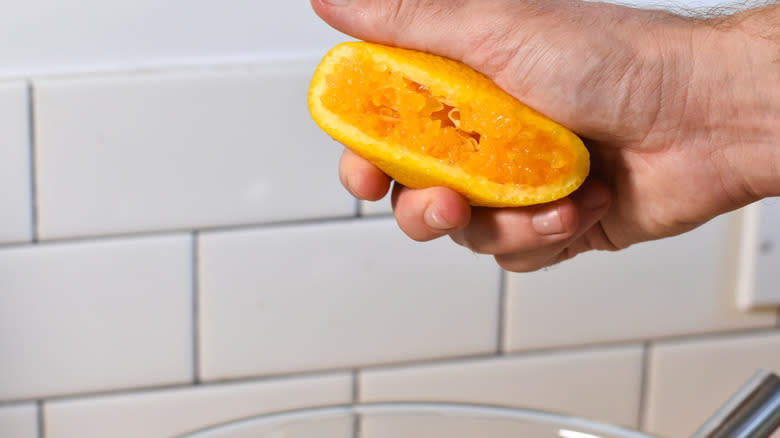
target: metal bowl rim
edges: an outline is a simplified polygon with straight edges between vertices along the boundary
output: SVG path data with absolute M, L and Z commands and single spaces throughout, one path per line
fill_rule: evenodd
M 584 437 L 599 438 L 599 433 L 624 438 L 657 438 L 653 436 L 630 429 L 583 418 L 529 409 L 489 404 L 449 402 L 411 402 L 399 401 L 391 402 L 341 404 L 313 407 L 308 407 L 270 412 L 218 423 L 183 434 L 178 438 L 207 438 L 210 433 L 225 432 L 233 428 L 237 429 L 249 425 L 261 425 L 288 424 L 296 420 L 312 420 L 333 418 L 338 415 L 385 414 L 435 414 L 459 417 L 475 417 L 525 421 L 540 424 L 548 424 L 554 427 L 579 433 Z

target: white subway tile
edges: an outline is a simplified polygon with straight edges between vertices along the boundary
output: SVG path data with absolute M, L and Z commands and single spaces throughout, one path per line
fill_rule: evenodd
M 652 348 L 649 363 L 647 410 L 645 426 L 648 432 L 662 436 L 689 436 L 700 426 L 743 384 L 761 368 L 780 373 L 780 330 L 775 333 L 735 335 L 713 339 L 660 343 Z M 780 438 L 780 430 L 771 437 Z
M 280 58 L 313 53 L 324 54 L 327 48 L 347 38 L 318 18 L 307 1 L 292 1 L 275 2 L 250 0 L 223 0 L 216 2 L 209 0 L 137 0 L 120 4 L 96 0 L 69 0 L 67 8 L 63 8 L 61 0 L 27 0 L 16 4 L 0 16 L 0 40 L 14 43 L 0 45 L 0 76 L 103 70 L 118 70 L 176 64 L 208 64 L 218 62 L 250 62 L 257 59 Z
M 355 203 L 338 182 L 337 165 L 341 147 L 313 124 L 305 100 L 314 62 L 302 62 L 228 69 L 36 80 L 36 124 L 40 236 L 44 238 L 214 226 L 330 216 L 347 216 L 355 214 Z
M 191 238 L 185 235 L 92 242 L 46 244 L 0 250 L 0 361 L 0 400 L 30 399 L 56 395 L 185 382 L 193 378 Z
M 137 438 L 166 438 L 241 419 L 279 411 L 307 407 L 351 403 L 351 375 L 338 374 L 334 375 L 303 377 L 283 380 L 196 386 L 178 389 L 162 390 L 46 402 L 44 406 L 44 419 L 47 438 Z
M 739 264 L 737 270 L 737 302 L 740 308 L 744 309 L 759 308 L 772 306 L 780 309 L 780 290 L 777 286 L 780 281 L 780 272 L 777 268 L 780 264 L 780 228 L 776 226 L 780 221 L 780 197 L 771 197 L 750 205 L 742 209 L 742 231 L 739 252 Z
M 754 327 L 772 327 L 776 316 L 770 311 L 743 312 L 737 309 L 735 298 L 732 222 L 729 216 L 716 219 L 694 231 L 674 238 L 644 243 L 619 252 L 586 253 L 548 270 L 525 274 L 513 274 L 508 277 L 507 331 L 505 347 L 512 351 L 559 346 L 642 339 Z
M 30 151 L 29 132 L 28 87 L 26 82 L 0 82 L 0 212 L 0 243 L 29 241 L 32 235 L 31 200 Z
M 36 404 L 21 404 L 19 405 L 0 406 L 0 436 L 10 438 L 39 438 L 38 425 L 38 414 Z
M 639 406 L 642 359 L 642 349 L 639 345 L 582 351 L 558 352 L 516 357 L 504 357 L 398 368 L 369 370 L 360 372 L 359 395 L 361 402 L 418 401 L 432 401 L 478 403 L 517 407 L 574 415 L 632 427 L 636 426 Z
M 404 236 L 390 218 L 242 231 L 203 233 L 200 242 L 200 346 L 202 378 L 212 379 L 326 369 L 427 358 L 465 355 L 495 351 L 497 342 L 498 271 L 491 259 L 474 255 L 446 240 L 423 244 L 413 242 Z

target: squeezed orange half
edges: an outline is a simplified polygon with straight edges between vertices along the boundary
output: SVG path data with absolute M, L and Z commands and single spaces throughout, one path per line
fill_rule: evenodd
M 324 58 L 316 70 L 309 90 L 308 105 L 314 121 L 327 133 L 400 183 L 411 188 L 448 187 L 464 195 L 472 205 L 497 207 L 520 206 L 549 202 L 568 195 L 581 185 L 589 171 L 589 154 L 580 138 L 569 130 L 525 105 L 501 89 L 489 79 L 464 64 L 431 54 L 363 42 L 347 42 L 334 47 Z

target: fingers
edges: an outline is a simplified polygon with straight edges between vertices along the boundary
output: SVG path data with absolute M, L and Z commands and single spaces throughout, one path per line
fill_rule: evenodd
M 576 207 L 570 199 L 565 199 L 549 204 L 529 207 L 500 209 L 474 208 L 470 225 L 451 234 L 454 241 L 479 253 L 486 254 L 500 254 L 525 250 L 542 245 L 547 245 L 558 242 L 573 235 L 580 223 Z
M 476 252 L 495 255 L 496 261 L 505 269 L 518 272 L 532 271 L 564 260 L 589 249 L 614 249 L 604 232 L 597 224 L 609 207 L 610 195 L 605 183 L 589 181 L 570 197 L 552 203 L 529 207 L 496 209 L 490 208 L 472 208 L 463 196 L 442 186 L 414 191 L 396 183 L 392 196 L 393 208 L 398 226 L 411 238 L 418 241 L 427 241 L 449 234 L 454 241 Z M 377 168 L 346 148 L 340 162 L 340 175 L 343 184 L 352 194 L 361 199 L 375 200 L 385 196 L 391 180 Z
M 408 236 L 417 241 L 428 241 L 456 231 L 464 227 L 469 223 L 471 215 L 471 208 L 465 198 L 450 189 L 440 187 L 418 190 L 412 190 L 397 184 L 394 188 L 392 201 L 396 219 L 399 226 Z
M 389 189 L 391 180 L 379 169 L 350 150 L 345 148 L 342 154 L 339 166 L 339 175 L 342 185 L 354 196 L 360 199 L 375 201 L 380 199 L 385 196 Z
M 590 181 L 569 198 L 549 204 L 527 208 L 503 209 L 476 209 L 468 226 L 451 234 L 453 240 L 479 253 L 494 254 L 499 265 L 508 270 L 520 272 L 532 271 L 561 261 L 589 249 L 610 249 L 609 241 L 597 223 L 608 209 L 610 199 L 608 190 L 604 184 L 596 181 Z
M 441 187 L 419 190 L 411 190 L 397 183 L 393 192 L 392 202 L 399 227 L 411 238 L 418 241 L 432 240 L 464 227 L 470 222 L 471 209 L 466 199 L 454 191 Z M 339 166 L 339 175 L 343 186 L 356 198 L 375 201 L 384 197 L 390 186 L 391 180 L 379 169 L 350 150 L 345 148 L 342 154 Z
M 418 241 L 428 241 L 448 234 L 457 243 L 479 253 L 494 255 L 499 265 L 508 270 L 518 272 L 532 271 L 560 262 L 589 249 L 615 249 L 598 223 L 609 207 L 610 195 L 605 183 L 593 180 L 587 182 L 571 196 L 548 204 L 529 207 L 496 209 L 490 208 L 472 208 L 464 197 L 442 186 L 414 191 L 396 183 L 392 197 L 393 208 L 398 226 L 411 238 Z M 387 193 L 391 180 L 375 166 L 346 148 L 342 155 L 339 168 L 341 182 L 349 192 L 360 199 L 378 200 Z

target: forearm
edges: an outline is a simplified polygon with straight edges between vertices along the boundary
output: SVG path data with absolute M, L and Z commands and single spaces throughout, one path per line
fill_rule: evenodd
M 780 195 L 780 3 L 746 11 L 729 17 L 707 20 L 700 31 L 700 38 L 708 42 L 713 55 L 713 60 L 719 64 L 721 73 L 710 73 L 712 118 L 709 127 L 716 136 L 713 140 L 721 143 L 722 158 L 727 162 L 724 167 L 731 167 L 736 178 L 741 178 L 745 192 L 754 198 Z M 706 69 L 700 74 L 707 75 Z

